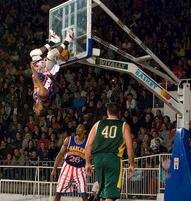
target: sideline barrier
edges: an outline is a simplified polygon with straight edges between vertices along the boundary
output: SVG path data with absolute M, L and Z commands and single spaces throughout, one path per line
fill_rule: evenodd
M 0 181 L 0 192 L 4 197 L 14 195 L 27 197 L 27 200 L 32 197 L 32 201 L 37 198 L 42 199 L 51 200 L 55 193 L 56 186 L 56 182 L 50 182 L 50 174 L 53 167 L 43 166 L 10 166 L 0 165 L 0 169 L 2 174 L 2 178 Z M 144 198 L 156 198 L 157 194 L 164 191 L 167 174 L 167 170 L 168 162 L 170 158 L 171 154 L 159 154 L 161 155 L 156 155 L 141 157 L 135 159 L 137 165 L 134 176 L 130 179 L 127 178 L 127 173 L 128 169 L 127 167 L 128 161 L 126 160 L 123 161 L 124 165 L 123 172 L 123 184 L 121 194 L 121 198 L 124 199 L 129 198 L 133 199 Z M 87 188 L 89 193 L 90 193 L 94 182 L 96 181 L 94 172 L 92 176 L 87 178 Z M 68 195 L 67 199 L 77 198 L 78 196 L 74 187 L 74 193 Z M 57 172 L 57 178 L 59 177 L 60 167 Z M 12 199 L 6 198 L 10 201 Z M 23 200 L 20 197 L 19 200 Z

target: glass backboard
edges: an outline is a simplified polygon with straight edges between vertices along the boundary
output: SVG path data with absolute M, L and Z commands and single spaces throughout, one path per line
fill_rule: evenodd
M 91 57 L 92 53 L 92 49 L 91 28 L 91 18 L 92 0 L 70 0 L 58 6 L 51 9 L 50 8 L 49 15 L 49 30 L 53 30 L 57 35 L 61 37 L 62 41 L 63 42 L 65 38 L 67 29 L 70 29 L 74 31 L 75 38 L 73 42 L 69 45 L 70 54 L 70 58 L 68 62 L 75 61 L 85 58 Z

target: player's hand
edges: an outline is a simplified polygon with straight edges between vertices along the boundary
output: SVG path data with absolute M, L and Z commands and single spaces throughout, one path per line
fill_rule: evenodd
M 88 163 L 86 163 L 85 168 L 86 173 L 88 176 L 92 176 L 91 175 L 93 171 L 93 169 L 92 164 Z
M 30 62 L 30 66 L 33 72 L 35 69 L 35 67 L 34 62 Z
M 36 70 L 35 71 L 35 66 L 33 62 L 30 63 L 30 64 L 32 72 L 34 78 L 38 78 L 38 74 Z
M 54 180 L 56 176 L 56 169 L 53 168 L 53 169 L 50 175 L 50 180 L 53 181 L 54 181 Z
M 135 169 L 134 165 L 130 165 L 128 169 L 128 179 L 130 179 L 133 175 L 135 171 Z

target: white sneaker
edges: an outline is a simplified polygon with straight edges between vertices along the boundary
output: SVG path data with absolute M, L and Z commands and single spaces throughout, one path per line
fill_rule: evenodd
M 52 30 L 50 30 L 50 41 L 56 44 L 56 43 L 60 43 L 61 41 L 60 37 Z
M 73 39 L 74 41 L 74 32 L 73 31 L 69 29 L 68 31 L 67 29 L 67 32 L 65 40 L 66 41 L 70 43 Z

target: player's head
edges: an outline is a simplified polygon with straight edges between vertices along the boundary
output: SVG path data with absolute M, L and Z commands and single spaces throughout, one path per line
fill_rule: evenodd
M 108 118 L 110 116 L 114 116 L 118 117 L 119 115 L 119 108 L 117 104 L 113 102 L 109 103 L 107 105 L 107 112 Z
M 80 137 L 84 137 L 85 133 L 86 135 L 86 130 L 84 125 L 83 124 L 79 124 L 76 129 L 76 135 Z
M 34 111 L 37 116 L 40 116 L 43 110 L 43 104 L 41 102 L 37 102 L 36 104 L 35 102 L 34 108 L 33 106 Z

